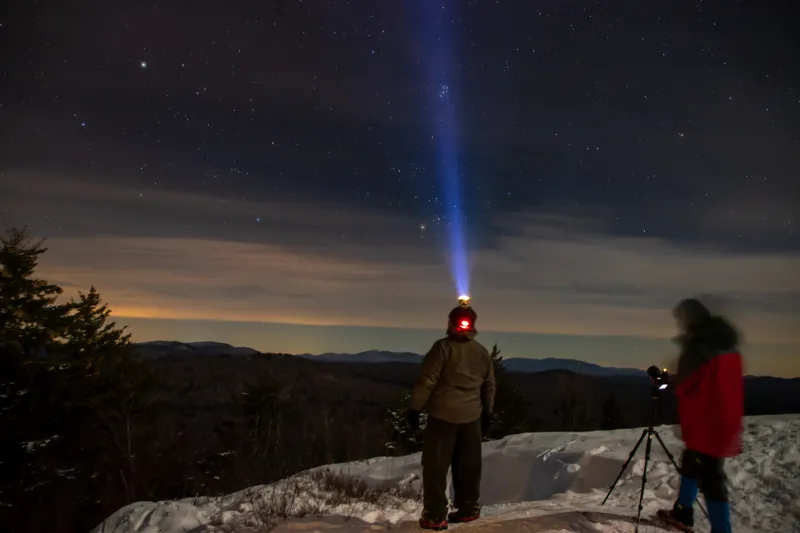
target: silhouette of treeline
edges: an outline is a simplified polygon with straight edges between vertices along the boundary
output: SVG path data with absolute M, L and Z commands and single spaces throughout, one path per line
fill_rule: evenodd
M 585 431 L 639 427 L 646 425 L 649 419 L 651 382 L 648 378 L 637 376 L 591 376 L 559 370 L 531 373 L 504 372 L 503 391 L 511 391 L 512 397 L 521 397 L 527 409 L 527 431 Z M 749 375 L 745 380 L 745 415 L 750 416 L 777 414 L 800 413 L 800 377 L 791 379 Z M 393 362 L 389 363 L 318 363 L 328 368 L 341 366 L 340 371 L 348 375 L 401 388 L 410 388 L 417 376 L 418 364 Z M 677 423 L 676 401 L 671 392 L 661 393 L 662 412 L 659 418 L 663 424 Z
M 24 231 L 12 230 L 0 238 L 0 523 L 8 533 L 87 531 L 122 506 L 135 501 L 173 499 L 229 493 L 253 485 L 269 483 L 315 466 L 416 451 L 420 441 L 404 425 L 407 392 L 416 377 L 417 365 L 324 363 L 281 354 L 231 355 L 188 357 L 179 353 L 157 358 L 139 358 L 126 332 L 109 320 L 109 311 L 94 288 L 72 300 L 60 303 L 61 288 L 36 277 L 37 262 L 46 249 Z M 633 378 L 594 378 L 562 372 L 518 374 L 504 372 L 499 347 L 492 351 L 498 373 L 498 420 L 492 438 L 523 431 L 572 431 L 641 426 L 648 421 L 649 382 Z M 748 385 L 748 413 L 800 412 L 798 382 L 778 380 L 766 387 Z M 664 397 L 665 419 L 675 418 L 672 399 Z

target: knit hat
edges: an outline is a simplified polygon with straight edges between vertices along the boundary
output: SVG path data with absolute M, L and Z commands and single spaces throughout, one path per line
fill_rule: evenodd
M 475 324 L 477 320 L 477 313 L 469 306 L 461 305 L 451 310 L 448 316 L 450 328 L 455 331 L 460 332 L 466 332 L 475 331 Z

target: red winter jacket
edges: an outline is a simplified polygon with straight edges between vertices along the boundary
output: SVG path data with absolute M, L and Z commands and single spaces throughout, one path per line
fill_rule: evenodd
M 742 356 L 735 347 L 738 336 L 732 328 L 720 318 L 715 318 L 702 329 L 691 332 L 682 340 L 683 348 L 680 358 L 675 390 L 678 400 L 678 411 L 683 439 L 687 448 L 717 458 L 732 457 L 741 453 L 741 436 L 744 411 L 744 389 Z

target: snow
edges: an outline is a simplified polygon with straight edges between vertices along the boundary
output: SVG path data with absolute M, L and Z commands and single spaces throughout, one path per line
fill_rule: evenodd
M 642 429 L 584 433 L 540 433 L 516 435 L 485 444 L 482 484 L 483 518 L 478 522 L 450 527 L 468 529 L 473 533 L 488 531 L 521 532 L 633 532 L 644 461 L 644 442 L 604 507 L 600 504 L 642 433 Z M 200 498 L 167 502 L 137 502 L 121 509 L 91 533 L 199 533 L 224 532 L 247 533 L 267 530 L 262 526 L 277 516 L 275 532 L 309 531 L 418 531 L 416 521 L 422 506 L 409 494 L 420 491 L 420 455 L 415 455 L 326 466 L 268 486 L 259 486 L 219 498 Z M 746 418 L 743 455 L 729 460 L 726 469 L 730 477 L 734 529 L 738 532 L 800 532 L 800 414 Z M 677 494 L 679 476 L 658 443 L 654 440 L 644 499 L 643 517 L 652 516 L 657 509 L 670 507 Z M 376 491 L 371 497 L 345 496 L 324 480 L 357 478 Z M 656 428 L 678 461 L 682 446 L 672 427 Z M 708 532 L 708 524 L 698 508 L 696 531 Z M 654 524 L 645 524 L 638 530 L 653 533 L 663 531 Z M 377 490 L 389 487 L 401 487 L 393 492 Z

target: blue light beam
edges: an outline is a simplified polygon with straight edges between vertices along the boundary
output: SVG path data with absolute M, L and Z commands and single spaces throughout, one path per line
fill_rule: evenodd
M 429 91 L 436 96 L 432 103 L 436 132 L 438 170 L 442 184 L 443 207 L 445 211 L 445 220 L 448 230 L 451 273 L 458 295 L 469 295 L 469 274 L 465 225 L 465 216 L 461 191 L 460 153 L 458 143 L 458 124 L 455 97 L 457 92 L 451 82 L 453 61 L 450 49 L 449 29 L 454 23 L 452 7 L 457 4 L 445 1 L 443 6 L 428 0 L 424 0 L 429 30 L 426 53 L 426 61 L 430 85 L 436 91 Z
M 469 295 L 469 275 L 465 229 L 465 218 L 463 210 L 463 202 L 461 194 L 461 184 L 460 163 L 457 136 L 455 111 L 452 106 L 447 104 L 443 119 L 439 122 L 438 147 L 440 176 L 443 181 L 443 202 L 446 214 L 446 222 L 448 229 L 451 272 L 458 295 Z

